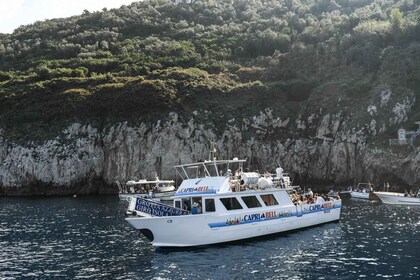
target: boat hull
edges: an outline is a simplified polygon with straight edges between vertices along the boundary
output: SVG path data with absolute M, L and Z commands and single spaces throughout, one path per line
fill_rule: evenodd
M 420 207 L 420 198 L 405 196 L 401 193 L 389 192 L 374 192 L 374 193 L 382 202 L 386 204 L 403 205 L 419 205 Z
M 363 193 L 365 192 L 359 192 L 351 191 L 350 194 L 351 198 L 365 199 L 368 200 L 370 199 L 369 193 L 367 192 Z
M 216 244 L 263 236 L 317 225 L 339 220 L 341 208 L 341 204 L 334 204 L 331 208 L 325 209 L 312 204 L 310 213 L 306 211 L 309 206 L 293 212 L 281 211 L 283 213 L 289 213 L 282 217 L 268 218 L 261 219 L 250 213 L 241 213 L 219 216 L 221 215 L 208 214 L 180 216 L 148 217 L 129 217 L 125 219 L 136 229 L 143 231 L 141 232 L 149 231 L 148 237 L 154 246 L 165 247 L 183 247 Z M 246 216 L 254 219 L 244 223 L 238 222 Z M 274 211 L 266 213 L 274 213 Z

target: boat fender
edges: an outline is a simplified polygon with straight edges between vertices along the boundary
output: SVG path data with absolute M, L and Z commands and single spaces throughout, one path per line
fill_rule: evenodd
M 136 211 L 133 211 L 132 214 L 134 216 L 138 215 L 137 214 Z

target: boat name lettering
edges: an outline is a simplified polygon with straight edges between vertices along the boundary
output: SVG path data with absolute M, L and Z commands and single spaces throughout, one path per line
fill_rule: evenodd
M 322 210 L 322 205 L 310 205 L 309 208 L 310 211 Z
M 321 210 L 334 208 L 336 207 L 335 204 L 334 204 L 330 202 L 324 202 L 321 206 L 321 204 L 314 205 L 310 205 L 309 207 L 309 211 L 321 211 Z
M 135 210 L 141 212 L 149 214 L 153 216 L 172 216 L 187 215 L 189 211 L 187 211 L 169 206 L 142 198 L 137 198 L 135 208 Z
M 181 193 L 194 192 L 204 192 L 209 191 L 210 188 L 207 186 L 198 186 L 200 187 L 189 188 L 185 188 L 180 190 Z
M 257 213 L 259 214 L 244 215 L 243 219 L 245 222 L 249 221 L 260 220 L 261 218 L 261 214 Z
M 245 215 L 240 218 L 236 217 L 230 220 L 227 220 L 226 224 L 232 225 L 237 224 L 245 223 L 255 221 L 260 221 L 265 220 L 274 219 L 292 216 L 292 212 L 288 211 L 276 212 L 278 211 L 270 211 L 268 212 L 251 214 L 249 215 Z
M 326 202 L 324 203 L 323 203 L 322 207 L 325 208 L 332 208 L 335 206 L 330 202 Z
M 272 212 L 266 212 L 265 215 L 266 218 L 275 218 L 276 216 L 276 212 L 274 211 L 270 211 Z

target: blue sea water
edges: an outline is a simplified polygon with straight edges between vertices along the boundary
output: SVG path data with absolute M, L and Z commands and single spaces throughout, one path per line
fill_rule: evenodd
M 397 206 L 387 205 L 378 202 L 344 199 L 340 222 L 333 223 L 263 238 L 207 247 L 180 249 L 169 249 L 155 248 L 126 223 L 123 214 L 128 202 L 118 200 L 117 196 L 86 197 L 30 198 L 18 198 L 0 197 L 0 279 L 51 279 L 55 278 L 80 279 L 420 279 L 420 207 Z

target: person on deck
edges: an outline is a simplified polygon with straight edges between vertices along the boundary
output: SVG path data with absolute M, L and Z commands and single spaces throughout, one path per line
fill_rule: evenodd
M 312 188 L 308 188 L 308 193 L 307 193 L 310 197 L 314 197 L 312 196 L 314 195 L 312 190 L 310 189 Z
M 286 187 L 284 185 L 284 181 L 283 174 L 284 170 L 280 165 L 276 170 L 276 178 L 279 179 L 280 183 L 281 188 L 282 187 Z
M 316 202 L 317 204 L 321 204 L 325 202 L 324 198 L 322 196 L 318 195 L 317 194 Z

